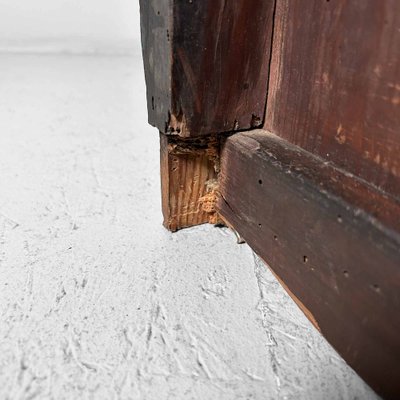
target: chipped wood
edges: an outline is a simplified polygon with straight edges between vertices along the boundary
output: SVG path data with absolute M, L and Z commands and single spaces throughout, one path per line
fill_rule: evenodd
M 400 393 L 397 369 L 400 352 L 398 333 L 400 329 L 400 201 L 399 81 L 400 6 L 397 0 L 363 0 L 345 1 L 258 0 L 216 1 L 141 0 L 143 51 L 146 72 L 149 120 L 161 133 L 161 165 L 164 223 L 171 231 L 201 223 L 225 221 L 270 265 L 278 278 L 306 315 L 345 359 L 374 389 L 388 397 L 397 398 Z M 223 146 L 221 168 L 218 135 L 235 133 Z M 245 130 L 254 130 L 250 133 L 236 133 Z
M 161 153 L 162 206 L 164 218 L 164 226 L 171 231 L 175 231 L 179 229 L 205 223 L 217 224 L 221 222 L 216 209 L 216 205 L 218 190 L 219 154 L 219 141 L 216 135 L 193 140 L 183 140 L 160 133 Z

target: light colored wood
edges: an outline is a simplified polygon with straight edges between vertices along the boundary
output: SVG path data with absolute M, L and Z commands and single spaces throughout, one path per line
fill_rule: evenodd
M 193 140 L 183 140 L 176 137 L 160 134 L 161 156 L 162 207 L 164 218 L 164 226 L 172 231 L 205 223 L 219 224 L 219 218 L 215 208 L 218 192 L 218 186 L 217 181 L 219 169 L 219 147 L 218 138 L 214 136 Z

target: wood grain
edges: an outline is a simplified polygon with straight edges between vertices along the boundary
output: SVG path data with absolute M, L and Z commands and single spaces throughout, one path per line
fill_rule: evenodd
M 171 0 L 141 0 L 143 54 L 146 74 L 149 121 L 164 133 L 187 137 L 206 136 L 212 133 L 217 133 L 250 129 L 262 126 L 264 119 L 267 91 L 272 33 L 272 24 L 275 0 L 237 0 L 233 1 L 219 0 L 185 1 Z
M 378 392 L 389 398 L 399 398 L 400 392 L 399 370 L 400 352 L 400 236 L 394 229 L 398 229 L 400 205 L 396 200 L 390 206 L 394 223 L 385 225 L 368 212 L 374 205 L 375 201 L 390 204 L 391 198 L 380 199 L 381 192 L 372 186 L 361 188 L 366 182 L 353 180 L 330 164 L 322 163 L 321 159 L 265 131 L 232 135 L 226 142 L 222 151 L 221 160 L 219 212 L 269 265 L 320 331 L 354 369 Z M 369 201 L 367 194 L 376 197 Z
M 270 131 L 358 176 L 394 196 L 400 197 L 400 2 L 396 0 L 334 0 L 330 1 L 312 0 L 277 0 L 270 82 L 265 129 Z
M 171 231 L 175 231 L 179 229 L 205 223 L 218 223 L 219 219 L 216 210 L 217 188 L 217 176 L 219 169 L 219 143 L 217 138 L 213 136 L 196 140 L 184 141 L 160 133 L 161 153 L 161 170 L 162 204 L 164 219 L 164 226 Z
M 149 124 L 157 127 L 161 131 L 167 130 L 167 122 L 170 116 L 171 94 L 172 64 L 170 36 L 172 31 L 172 0 L 140 0 L 141 36 L 143 57 L 146 85 L 148 116 Z

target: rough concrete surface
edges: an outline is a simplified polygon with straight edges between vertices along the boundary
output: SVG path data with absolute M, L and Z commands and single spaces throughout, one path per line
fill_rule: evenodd
M 234 235 L 226 229 L 203 226 L 170 234 L 161 225 L 159 183 L 158 134 L 146 123 L 145 94 L 142 64 L 139 57 L 109 57 L 0 55 L 0 399 L 358 399 L 376 399 L 376 395 L 345 363 L 310 324 L 263 264 L 254 256 L 247 245 L 237 245 Z

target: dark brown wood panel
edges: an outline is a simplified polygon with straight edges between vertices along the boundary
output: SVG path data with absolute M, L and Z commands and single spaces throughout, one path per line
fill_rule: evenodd
M 172 18 L 172 0 L 140 0 L 141 34 L 142 48 L 146 85 L 147 98 L 148 118 L 149 124 L 153 125 L 163 132 L 166 130 L 166 125 L 170 115 L 172 67 L 171 46 Z
M 143 54 L 146 72 L 149 119 L 161 132 L 186 137 L 202 136 L 216 133 L 249 129 L 262 126 L 264 119 L 269 71 L 273 16 L 275 0 L 204 0 L 200 1 L 184 0 L 141 0 Z
M 299 303 L 305 312 L 322 333 L 352 367 L 378 392 L 390 398 L 400 398 L 400 339 L 400 235 L 394 231 L 399 226 L 400 204 L 364 182 L 353 178 L 298 147 L 263 131 L 235 134 L 227 140 L 223 147 L 221 160 L 219 212 L 269 265 Z M 390 207 L 394 224 L 387 215 L 384 224 L 367 212 L 376 208 L 375 202 Z
M 395 196 L 400 197 L 400 0 L 277 0 L 269 94 L 267 108 L 266 129 L 309 151 L 335 163 L 340 167 L 360 177 Z

